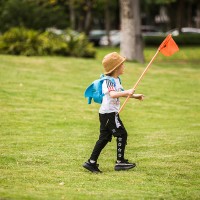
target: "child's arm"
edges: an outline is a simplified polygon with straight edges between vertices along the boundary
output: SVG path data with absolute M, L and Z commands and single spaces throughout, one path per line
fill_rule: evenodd
M 111 98 L 114 98 L 125 97 L 132 96 L 129 98 L 134 98 L 139 100 L 143 100 L 144 99 L 144 95 L 142 94 L 132 94 L 136 91 L 132 89 L 128 89 L 130 90 L 125 90 L 120 92 L 114 91 L 110 91 L 109 93 Z
M 128 89 L 130 90 L 119 91 L 121 92 L 115 91 L 110 91 L 109 93 L 111 98 L 116 98 L 123 97 L 132 96 L 135 90 L 133 89 Z

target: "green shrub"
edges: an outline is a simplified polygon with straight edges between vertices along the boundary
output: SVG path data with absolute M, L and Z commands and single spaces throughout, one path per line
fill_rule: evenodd
M 71 52 L 72 56 L 79 57 L 95 57 L 95 53 L 96 54 L 94 47 L 93 49 L 93 44 L 88 42 L 88 40 L 85 34 L 83 33 L 81 33 L 79 34 L 71 30 L 67 30 L 66 33 L 65 38 L 66 36 L 67 43 Z
M 1 53 L 19 55 L 28 55 L 26 56 L 33 55 L 37 55 L 39 54 L 38 49 L 37 47 L 41 45 L 41 43 L 39 39 L 38 41 L 38 36 L 39 34 L 35 31 L 31 30 L 27 30 L 23 28 L 14 28 L 12 29 L 4 34 L 4 35 L 0 37 L 0 51 Z
M 42 55 L 61 55 L 66 56 L 70 55 L 70 51 L 69 50 L 68 45 L 63 38 L 53 33 L 49 32 L 44 32 L 39 35 L 39 38 L 42 43 L 42 44 L 39 48 L 41 49 Z
M 200 45 L 200 34 L 181 34 L 177 36 L 173 36 L 174 39 L 178 45 L 182 45 L 187 46 L 187 45 L 196 46 Z M 144 36 L 143 38 L 145 46 L 159 46 L 163 40 L 164 40 L 166 36 Z
M 187 46 L 187 45 L 198 46 L 200 45 L 200 34 L 180 34 L 179 36 L 175 36 L 173 37 L 176 42 L 178 45 L 182 45 Z
M 42 55 L 60 55 L 65 56 L 88 57 L 95 57 L 95 50 L 90 42 L 89 44 L 87 37 L 83 34 L 75 33 L 74 31 L 68 30 L 59 35 L 53 32 L 48 31 L 41 33 L 36 31 L 23 28 L 13 28 L 1 35 L 0 38 L 0 53 L 4 54 L 21 55 L 31 56 Z

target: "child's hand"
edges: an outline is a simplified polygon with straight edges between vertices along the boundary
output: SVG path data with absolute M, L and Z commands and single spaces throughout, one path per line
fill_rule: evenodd
M 127 90 L 127 92 L 128 96 L 132 96 L 134 94 L 135 90 L 134 89 L 131 89 Z
M 143 100 L 145 96 L 142 94 L 133 94 L 133 98 L 137 99 L 141 101 Z

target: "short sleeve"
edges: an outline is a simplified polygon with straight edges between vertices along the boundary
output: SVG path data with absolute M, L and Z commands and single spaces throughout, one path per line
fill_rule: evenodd
M 106 80 L 106 85 L 108 89 L 108 92 L 113 91 L 115 91 L 115 87 L 113 83 L 109 80 Z
M 111 91 L 115 91 L 115 87 L 113 83 L 109 80 L 106 79 L 103 83 L 102 88 L 103 93 L 105 94 Z

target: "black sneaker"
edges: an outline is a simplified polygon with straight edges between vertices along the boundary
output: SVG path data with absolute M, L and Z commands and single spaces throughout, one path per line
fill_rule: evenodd
M 91 163 L 89 160 L 83 164 L 83 167 L 90 171 L 94 173 L 102 173 L 102 171 L 100 171 L 98 167 L 99 167 L 99 164 L 95 163 Z
M 129 163 L 128 160 L 124 160 L 126 159 L 123 160 L 119 162 L 116 161 L 116 164 L 114 168 L 116 170 L 114 171 L 127 170 L 135 167 L 137 165 L 134 163 Z

